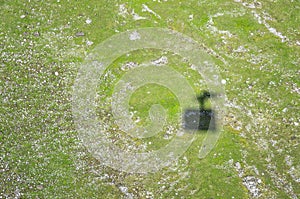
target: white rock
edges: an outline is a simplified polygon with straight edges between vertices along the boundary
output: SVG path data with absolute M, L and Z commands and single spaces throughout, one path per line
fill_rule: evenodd
M 88 18 L 86 21 L 87 24 L 91 24 L 92 22 L 92 20 Z
M 126 17 L 127 14 L 128 16 L 128 11 L 125 4 L 121 4 L 120 6 L 119 4 L 119 13 L 118 14 L 124 17 Z
M 139 33 L 136 31 L 135 31 L 131 33 L 129 37 L 129 39 L 133 41 L 134 40 L 139 40 L 141 38 Z
M 160 65 L 164 65 L 168 63 L 168 58 L 165 56 L 163 56 L 158 59 L 151 62 L 153 64 L 159 66 Z
M 235 165 L 238 170 L 241 169 L 241 164 L 238 162 L 236 162 Z
M 129 188 L 121 186 L 118 188 L 122 191 L 121 192 L 125 193 L 129 190 L 127 189 Z
M 90 46 L 94 43 L 93 42 L 88 40 L 86 43 L 89 47 Z

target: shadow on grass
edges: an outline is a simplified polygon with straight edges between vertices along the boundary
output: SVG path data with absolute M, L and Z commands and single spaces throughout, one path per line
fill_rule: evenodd
M 214 96 L 207 91 L 203 91 L 198 97 L 197 95 L 197 99 L 199 103 L 199 109 L 191 109 L 185 110 L 183 117 L 183 128 L 187 130 L 192 130 L 205 131 L 209 130 L 211 131 L 215 131 L 216 129 L 215 116 L 214 117 L 215 114 L 213 110 L 209 108 L 205 108 L 205 102 L 210 98 Z

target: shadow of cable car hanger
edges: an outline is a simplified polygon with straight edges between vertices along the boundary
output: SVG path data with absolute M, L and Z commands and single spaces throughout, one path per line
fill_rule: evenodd
M 184 111 L 183 120 L 183 128 L 187 130 L 192 130 L 205 131 L 209 130 L 211 131 L 215 131 L 216 129 L 215 119 L 215 115 L 214 111 L 210 108 L 205 108 L 205 104 L 209 98 L 213 97 L 216 95 L 210 93 L 207 91 L 203 91 L 198 97 L 197 95 L 197 99 L 199 103 L 199 109 L 189 109 Z

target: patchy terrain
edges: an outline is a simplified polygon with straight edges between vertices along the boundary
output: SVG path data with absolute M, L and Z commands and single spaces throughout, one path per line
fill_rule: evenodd
M 102 0 L 88 1 L 1 1 L 0 5 L 2 10 L 0 40 L 1 45 L 0 91 L 1 95 L 0 120 L 0 198 L 294 198 L 300 198 L 300 159 L 299 154 L 300 126 L 300 26 L 300 2 L 291 0 L 281 1 L 245 1 L 241 0 L 197 1 L 160 0 L 146 1 L 106 1 Z M 227 95 L 226 104 L 227 111 L 224 130 L 215 147 L 204 160 L 198 158 L 200 144 L 205 134 L 199 134 L 197 139 L 173 166 L 151 174 L 131 174 L 117 171 L 103 165 L 89 153 L 78 138 L 71 111 L 72 87 L 80 65 L 95 46 L 118 32 L 145 27 L 156 27 L 167 28 L 183 33 L 198 42 L 213 59 L 222 76 Z M 165 88 L 145 86 L 134 94 L 131 99 L 132 116 L 139 125 L 147 124 L 149 104 L 160 103 L 168 110 L 169 117 L 168 124 L 162 133 L 156 137 L 139 140 L 130 139 L 119 131 L 110 119 L 110 109 L 103 104 L 98 106 L 97 112 L 103 128 L 111 130 L 110 139 L 125 150 L 156 150 L 172 139 L 177 125 L 173 126 L 178 109 L 178 103 L 175 96 Z M 152 49 L 132 52 L 117 59 L 100 79 L 97 102 L 110 102 L 113 86 L 120 77 L 131 69 L 146 63 L 162 65 L 168 64 L 181 73 L 191 84 L 197 93 L 206 89 L 201 77 L 177 56 L 169 52 Z

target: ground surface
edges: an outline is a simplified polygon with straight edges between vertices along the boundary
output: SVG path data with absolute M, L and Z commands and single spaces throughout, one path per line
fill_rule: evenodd
M 0 89 L 1 96 L 0 119 L 0 198 L 257 198 L 298 198 L 300 194 L 300 134 L 300 99 L 300 2 L 291 0 L 281 1 L 244 1 L 240 0 L 196 1 L 161 0 L 145 1 L 106 1 L 102 0 L 82 1 L 1 1 L 1 30 L 0 34 L 1 48 Z M 201 44 L 212 57 L 224 80 L 227 98 L 226 105 L 227 111 L 224 130 L 215 148 L 203 159 L 198 159 L 199 143 L 205 134 L 199 134 L 198 139 L 183 155 L 175 165 L 153 174 L 143 175 L 120 172 L 104 166 L 90 155 L 77 137 L 77 132 L 72 119 L 71 105 L 72 87 L 80 65 L 89 52 L 98 44 L 116 33 L 141 27 L 159 27 L 168 28 L 186 34 Z M 140 125 L 146 124 L 149 105 L 153 103 L 161 103 L 168 111 L 170 125 L 158 136 L 144 140 L 128 140 L 125 134 L 115 131 L 113 124 L 107 126 L 112 131 L 111 138 L 120 146 L 125 148 L 131 146 L 148 150 L 154 150 L 162 146 L 172 138 L 172 125 L 178 112 L 179 106 L 175 96 L 164 88 L 156 85 L 149 85 L 138 90 L 130 99 L 135 119 L 139 120 Z M 109 96 L 116 80 L 132 66 L 167 57 L 168 64 L 185 76 L 197 93 L 206 89 L 198 75 L 187 65 L 183 67 L 177 56 L 156 50 L 141 50 L 121 57 L 115 61 L 107 71 L 107 75 L 99 86 L 99 95 Z M 109 123 L 109 108 L 98 106 L 98 114 L 100 121 Z

